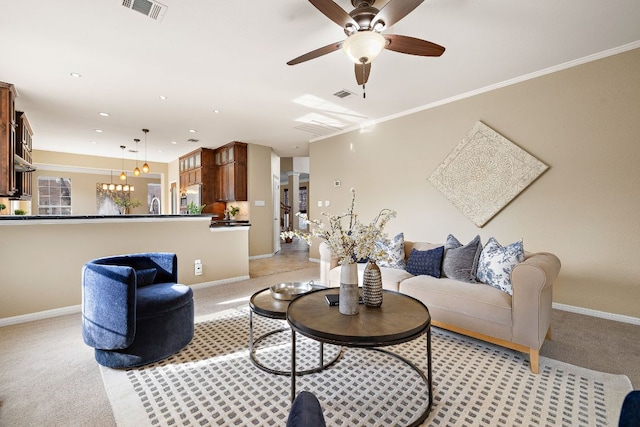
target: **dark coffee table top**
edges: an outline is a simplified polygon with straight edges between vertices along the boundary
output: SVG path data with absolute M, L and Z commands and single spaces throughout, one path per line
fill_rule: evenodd
M 286 319 L 287 309 L 291 301 L 287 300 L 280 300 L 273 297 L 269 288 L 265 288 L 253 294 L 250 300 L 249 304 L 252 311 L 262 316 L 275 319 Z M 312 289 L 325 289 L 325 286 L 311 283 Z
M 289 323 L 294 330 L 312 339 L 340 345 L 359 347 L 378 347 L 396 344 L 409 341 L 426 332 L 431 323 L 429 311 L 423 303 L 411 297 L 396 292 L 384 290 L 382 307 L 376 308 L 370 308 L 361 304 L 357 315 L 344 315 L 340 313 L 338 306 L 329 306 L 325 299 L 325 294 L 339 294 L 339 288 L 327 288 L 305 294 L 290 302 L 287 311 L 287 318 Z

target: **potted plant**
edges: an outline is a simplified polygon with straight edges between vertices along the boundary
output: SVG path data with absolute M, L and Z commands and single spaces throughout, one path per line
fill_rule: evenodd
M 200 206 L 196 205 L 192 200 L 187 206 L 186 208 L 187 210 L 187 214 L 192 215 L 198 215 L 202 214 L 202 212 L 206 205 L 204 205 L 204 204 Z
M 287 243 L 291 243 L 295 234 L 295 232 L 290 230 L 285 230 L 287 231 L 282 231 L 280 234 L 280 238 Z
M 235 215 L 239 212 L 240 208 L 232 205 L 228 205 L 230 206 L 225 210 L 225 219 L 230 220 L 231 220 L 235 219 Z
M 2 212 L 6 207 L 6 205 L 2 203 L 0 203 L 0 213 L 2 213 Z
M 115 204 L 121 208 L 121 214 L 125 215 L 129 214 L 131 209 L 138 207 L 142 204 L 138 199 L 132 199 L 129 197 L 115 197 L 113 200 Z

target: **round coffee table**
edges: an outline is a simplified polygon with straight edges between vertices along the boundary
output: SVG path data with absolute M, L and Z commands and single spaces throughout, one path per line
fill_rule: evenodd
M 371 308 L 361 305 L 358 315 L 344 315 L 340 313 L 337 306 L 329 306 L 325 299 L 326 295 L 340 293 L 337 288 L 327 288 L 302 295 L 291 302 L 288 307 L 287 318 L 292 330 L 291 359 L 291 401 L 295 398 L 296 371 L 295 342 L 297 333 L 317 341 L 349 347 L 369 348 L 389 355 L 405 363 L 423 379 L 428 389 L 428 406 L 415 422 L 410 426 L 419 426 L 427 417 L 433 404 L 431 345 L 431 319 L 427 307 L 416 299 L 396 292 L 383 290 L 383 305 L 378 308 Z M 426 377 L 423 371 L 410 361 L 392 352 L 379 348 L 411 341 L 426 334 L 426 352 L 428 364 L 428 371 Z
M 260 362 L 256 356 L 256 349 L 260 342 L 275 334 L 289 331 L 289 328 L 282 328 L 270 331 L 254 339 L 254 313 L 260 316 L 272 319 L 285 320 L 288 307 L 291 301 L 273 298 L 270 288 L 265 288 L 253 294 L 249 301 L 250 311 L 249 340 L 250 358 L 255 366 L 269 373 L 279 375 L 291 375 L 289 370 L 276 369 L 266 366 Z M 320 343 L 319 354 L 319 362 L 317 367 L 302 371 L 296 372 L 296 375 L 304 375 L 320 371 L 331 365 L 337 361 L 342 353 L 342 348 L 338 351 L 336 357 L 324 363 L 324 343 Z M 325 286 L 311 283 L 312 290 L 325 289 Z

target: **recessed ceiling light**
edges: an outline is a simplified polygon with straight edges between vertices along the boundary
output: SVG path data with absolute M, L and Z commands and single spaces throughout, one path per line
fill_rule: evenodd
M 99 112 L 98 114 L 101 116 L 105 117 L 109 117 L 111 115 L 107 112 Z
M 176 145 L 178 144 L 177 141 L 171 141 L 171 144 Z
M 192 129 L 187 130 L 191 133 L 196 133 L 197 131 L 198 130 Z
M 212 111 L 217 114 L 220 113 L 220 110 L 216 110 L 218 109 Z
M 158 153 L 163 153 L 163 151 L 162 150 L 158 150 Z
M 94 131 L 98 133 L 102 133 L 104 131 L 101 129 L 94 129 Z
M 160 95 L 159 98 L 161 100 L 166 100 L 167 98 L 166 96 L 162 95 Z
M 95 141 L 88 141 L 92 144 L 97 144 L 97 142 Z
M 70 75 L 75 78 L 79 78 L 83 76 L 79 73 L 75 72 L 71 72 Z

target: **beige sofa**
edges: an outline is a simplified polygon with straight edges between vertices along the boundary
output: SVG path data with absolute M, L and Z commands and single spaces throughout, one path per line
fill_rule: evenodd
M 402 269 L 381 267 L 383 288 L 400 292 L 418 299 L 428 307 L 432 318 L 432 325 L 529 354 L 531 371 L 537 374 L 539 370 L 539 351 L 545 339 L 550 337 L 550 327 L 552 307 L 552 285 L 560 270 L 560 260 L 552 253 L 525 253 L 525 260 L 514 267 L 511 276 L 513 296 L 491 286 L 480 283 L 468 283 L 445 278 L 436 278 L 426 275 L 414 276 Z M 320 245 L 321 267 L 321 282 L 328 286 L 340 286 L 340 267 L 336 258 L 332 257 L 329 247 L 324 242 Z M 405 261 L 413 249 L 426 250 L 442 245 L 405 241 Z M 362 284 L 362 273 L 366 264 L 358 264 L 359 276 Z

